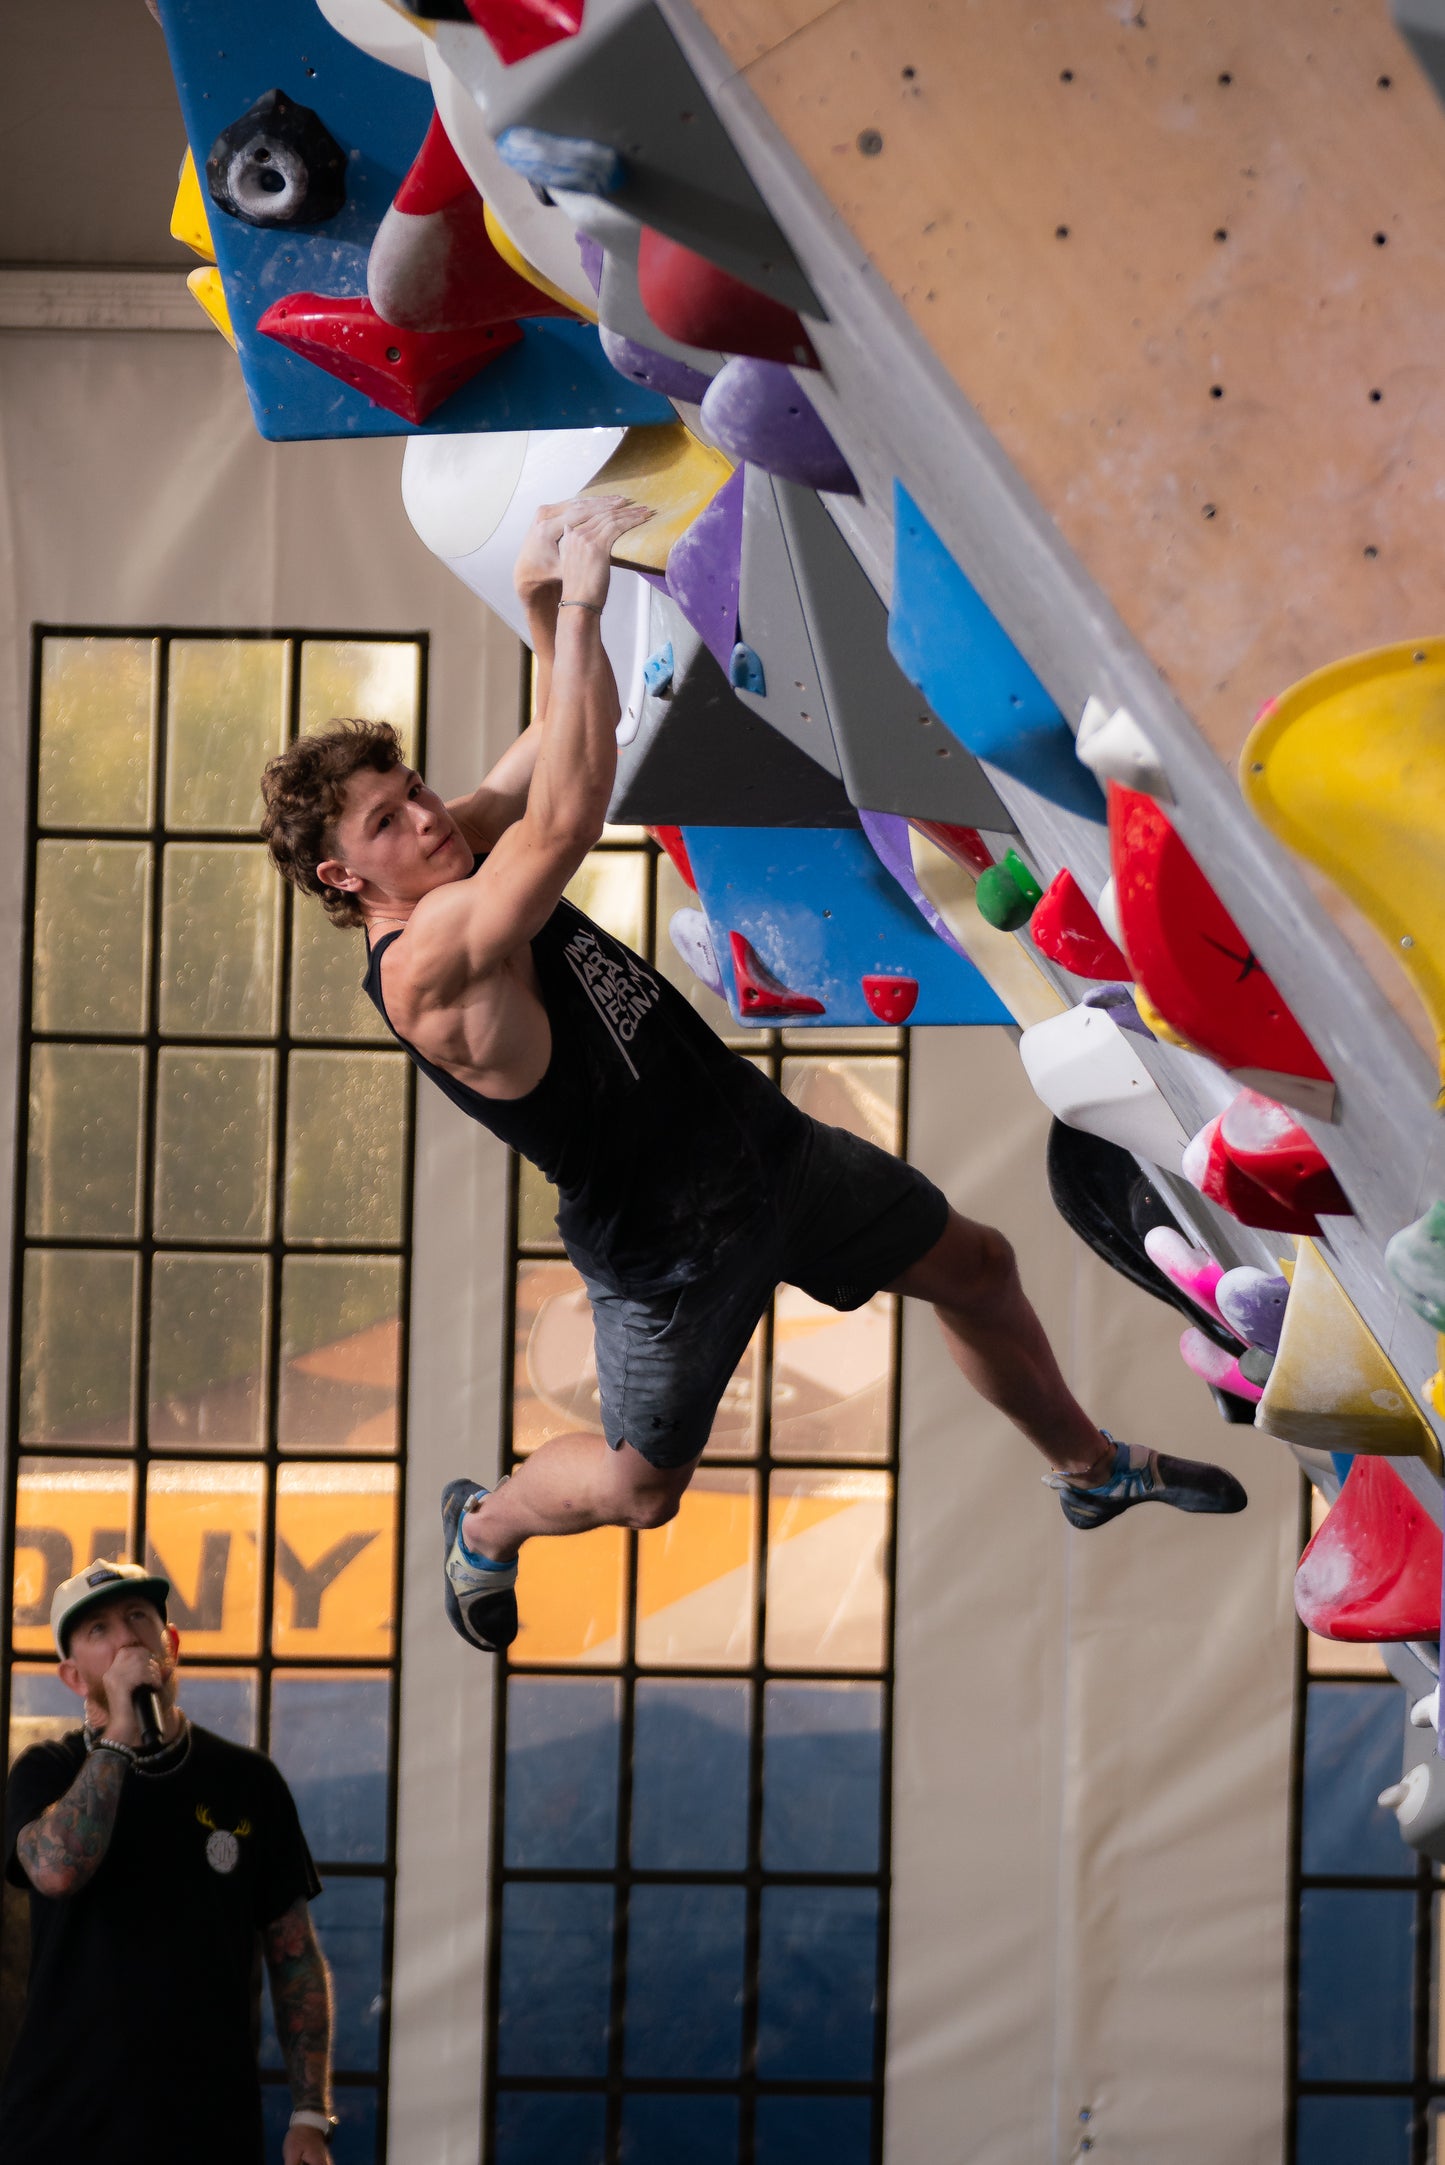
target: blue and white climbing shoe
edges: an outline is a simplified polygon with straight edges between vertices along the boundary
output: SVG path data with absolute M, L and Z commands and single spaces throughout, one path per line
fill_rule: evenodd
M 444 1485 L 441 1502 L 444 1546 L 444 1604 L 451 1626 L 470 1645 L 482 1651 L 501 1652 L 516 1638 L 519 1623 L 515 1591 L 518 1567 L 515 1560 L 502 1565 L 477 1556 L 465 1546 L 460 1528 L 465 1514 L 489 1492 L 475 1482 L 461 1477 Z
M 1101 1431 L 1114 1447 L 1113 1464 L 1105 1481 L 1086 1487 L 1059 1471 L 1044 1477 L 1045 1485 L 1057 1490 L 1066 1519 L 1076 1528 L 1087 1529 L 1104 1524 L 1139 1503 L 1161 1502 L 1190 1513 L 1231 1514 L 1246 1508 L 1247 1496 L 1241 1484 L 1225 1470 L 1212 1464 L 1171 1457 L 1140 1446 L 1124 1444 Z

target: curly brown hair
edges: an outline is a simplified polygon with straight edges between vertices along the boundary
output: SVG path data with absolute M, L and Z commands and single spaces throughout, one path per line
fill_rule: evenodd
M 266 809 L 259 830 L 277 870 L 301 892 L 317 896 L 333 924 L 350 929 L 363 924 L 363 914 L 354 897 L 320 882 L 315 867 L 332 853 L 331 833 L 344 808 L 346 786 L 355 774 L 367 768 L 385 774 L 402 762 L 403 750 L 398 732 L 390 723 L 340 718 L 323 732 L 301 736 L 266 765 L 261 784 Z

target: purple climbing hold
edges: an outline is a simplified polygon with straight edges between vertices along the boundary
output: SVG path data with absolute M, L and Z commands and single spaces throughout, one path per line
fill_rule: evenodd
M 602 246 L 588 234 L 578 232 L 576 236 L 582 268 L 594 291 L 600 293 L 604 253 Z
M 738 635 L 739 588 L 742 551 L 744 470 L 740 467 L 690 526 L 682 534 L 669 551 L 665 585 L 692 628 L 703 641 L 725 674 L 729 671 Z
M 1250 1346 L 1273 1353 L 1278 1352 L 1289 1288 L 1287 1279 L 1249 1266 L 1240 1266 L 1225 1272 L 1216 1285 L 1216 1299 L 1226 1322 Z
M 964 954 L 964 950 L 940 913 L 923 892 L 913 866 L 909 822 L 902 816 L 859 809 L 858 816 L 863 831 L 875 854 L 937 936 L 958 954 Z
M 780 477 L 815 490 L 858 495 L 857 481 L 820 417 L 786 365 L 774 361 L 742 356 L 730 359 L 710 385 L 702 402 L 703 421 L 712 439 L 732 457 L 753 463 Z
M 642 345 L 600 324 L 599 329 L 603 351 L 614 369 L 628 379 L 669 398 L 698 404 L 710 388 L 710 378 L 685 362 Z
M 1132 985 L 1119 982 L 1109 982 L 1092 986 L 1083 996 L 1082 1005 L 1103 1010 L 1118 1027 L 1151 1040 L 1154 1034 L 1140 1016 L 1134 1000 Z

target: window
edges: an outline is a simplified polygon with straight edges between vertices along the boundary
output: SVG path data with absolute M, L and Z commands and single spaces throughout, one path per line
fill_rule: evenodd
M 896 1473 L 898 1304 L 885 1294 L 844 1316 L 785 1286 L 726 1391 L 700 1468 L 673 1523 L 637 1536 L 611 1529 L 526 1546 L 520 1633 L 502 1670 L 497 1737 L 486 2152 L 495 2165 L 789 2165 L 801 2155 L 860 2165 L 880 2155 L 887 1924 L 893 1502 Z M 672 911 L 695 902 L 668 858 L 634 830 L 611 830 L 568 890 L 578 905 L 644 954 L 808 1111 L 900 1151 L 906 1110 L 906 1038 L 896 1030 L 742 1032 L 674 955 L 665 928 Z M 556 1434 L 600 1431 L 587 1298 L 554 1233 L 552 1192 L 528 1164 L 515 1166 L 510 1465 Z
M 35 641 L 28 999 L 22 1038 L 21 1174 L 13 1292 L 10 1481 L 14 1598 L 6 1645 L 11 1753 L 77 1722 L 77 1704 L 56 1680 L 48 1620 L 53 1588 L 93 1556 L 142 1555 L 170 1579 L 183 1646 L 183 1704 L 202 1725 L 270 1752 L 288 1779 L 326 1886 L 313 1911 L 336 1985 L 339 2159 L 370 2165 L 384 2147 L 397 1700 L 398 1528 L 402 1496 L 412 1136 L 410 1066 L 359 991 L 363 948 L 278 881 L 256 836 L 261 765 L 290 738 L 344 713 L 393 720 L 420 757 L 426 653 L 419 638 L 46 631 Z M 267 2025 L 265 2098 L 275 2157 L 291 2104 Z

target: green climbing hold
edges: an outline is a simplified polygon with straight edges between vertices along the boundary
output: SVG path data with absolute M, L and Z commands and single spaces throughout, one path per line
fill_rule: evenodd
M 1006 931 L 1017 931 L 1027 924 L 1042 894 L 1041 886 L 1014 849 L 1008 849 L 1001 864 L 991 866 L 980 874 L 976 888 L 976 901 L 981 916 L 993 927 Z
M 1386 1245 L 1385 1256 L 1388 1269 L 1409 1304 L 1436 1330 L 1445 1333 L 1445 1201 L 1437 1201 L 1416 1221 L 1397 1232 Z

